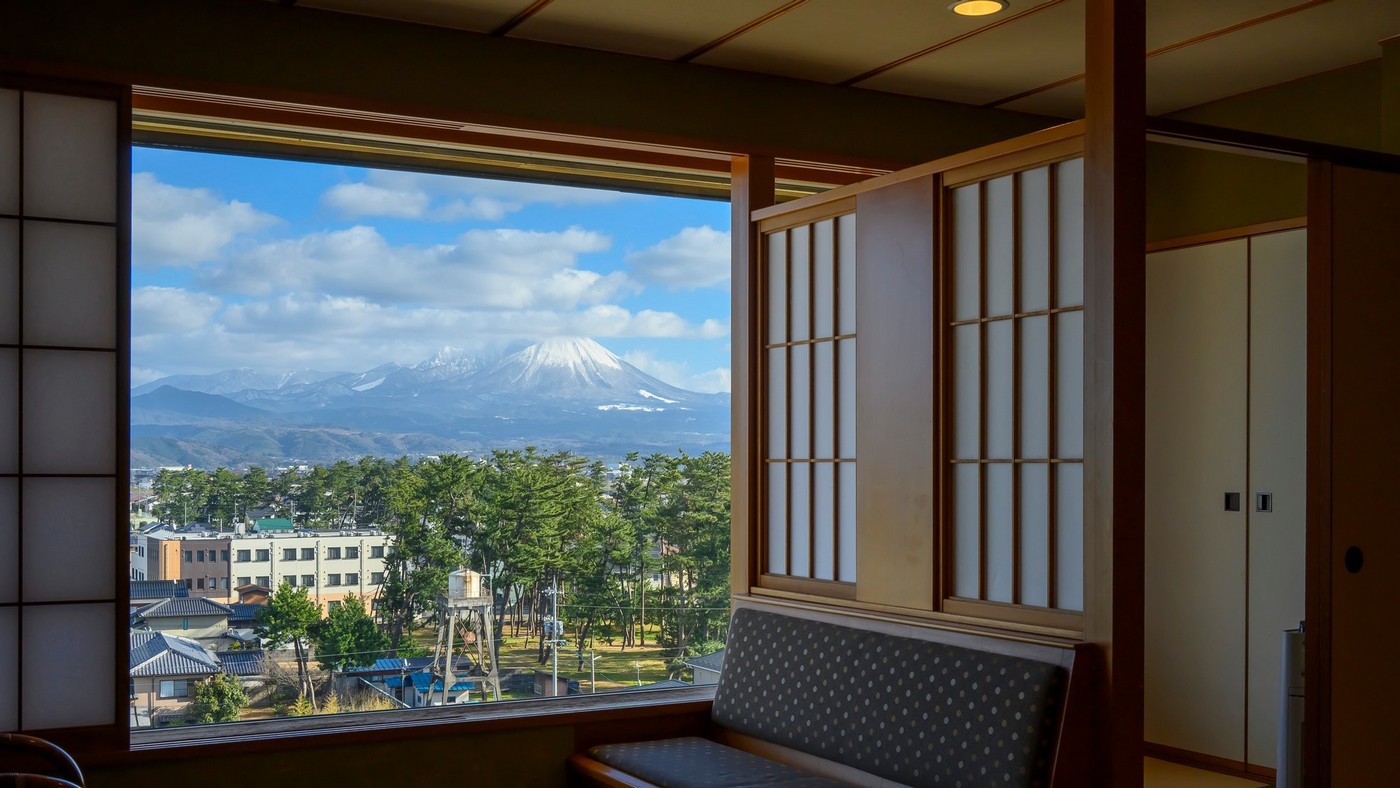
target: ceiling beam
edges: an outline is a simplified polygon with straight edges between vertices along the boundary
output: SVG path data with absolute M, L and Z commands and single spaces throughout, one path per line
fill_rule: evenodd
M 490 31 L 490 35 L 499 37 L 506 35 L 522 23 L 536 14 L 550 4 L 553 0 L 534 0 L 530 4 L 498 27 Z
M 688 63 L 706 53 L 807 3 L 809 0 L 791 0 L 784 5 L 774 9 L 763 15 L 675 59 L 675 62 Z

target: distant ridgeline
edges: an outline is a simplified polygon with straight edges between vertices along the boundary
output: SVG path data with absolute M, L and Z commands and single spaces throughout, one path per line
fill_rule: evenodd
M 364 456 L 415 457 L 531 446 L 576 452 L 598 459 L 617 460 L 629 452 L 729 451 L 729 395 L 683 391 L 646 374 L 589 338 L 565 338 L 544 341 L 497 360 L 485 361 L 448 349 L 414 366 L 387 364 L 363 373 L 317 372 L 270 374 L 244 369 L 205 375 L 164 377 L 131 390 L 131 461 L 133 467 L 190 466 L 201 468 L 318 464 Z

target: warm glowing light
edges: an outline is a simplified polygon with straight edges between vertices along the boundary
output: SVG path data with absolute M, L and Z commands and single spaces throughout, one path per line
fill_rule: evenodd
M 1006 0 L 960 0 L 949 5 L 949 9 L 957 14 L 967 16 L 984 16 L 998 13 L 1010 6 Z

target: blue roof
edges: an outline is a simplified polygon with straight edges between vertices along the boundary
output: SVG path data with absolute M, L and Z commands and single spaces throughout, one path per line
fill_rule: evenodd
M 209 675 L 221 672 L 217 658 L 202 646 L 192 640 L 159 632 L 130 632 L 129 671 L 131 676 Z
M 422 671 L 430 668 L 434 662 L 434 657 L 416 657 L 412 658 L 384 658 L 378 659 L 370 666 L 359 666 L 348 668 L 345 673 L 369 674 L 376 673 L 400 673 Z M 457 656 L 456 668 L 459 672 L 469 670 L 474 664 L 471 659 L 465 656 Z
M 218 657 L 222 664 L 224 671 L 235 676 L 255 676 L 263 674 L 264 651 L 258 650 L 233 651 L 221 652 Z
M 189 597 L 189 591 L 181 582 L 174 580 L 131 580 L 129 598 L 133 600 L 156 599 L 174 597 Z
M 257 611 L 265 606 L 264 605 L 249 603 L 235 603 L 228 605 L 231 611 L 229 615 L 229 626 L 235 627 L 247 624 L 255 624 L 257 619 Z
M 202 597 L 186 597 L 184 598 L 164 598 L 140 608 L 132 613 L 131 620 L 133 625 L 142 619 L 170 617 L 231 616 L 232 610 L 227 606 Z

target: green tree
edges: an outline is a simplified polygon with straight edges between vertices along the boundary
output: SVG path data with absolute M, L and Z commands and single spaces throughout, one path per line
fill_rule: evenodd
M 308 658 L 306 641 L 310 628 L 320 620 L 320 609 L 309 597 L 308 589 L 304 587 L 294 588 L 284 581 L 269 598 L 267 604 L 258 610 L 258 634 L 267 641 L 268 647 L 279 648 L 289 643 L 293 645 L 298 669 L 298 677 L 302 695 L 310 698 L 311 705 L 315 707 L 315 696 L 307 665 Z
M 188 715 L 189 721 L 196 724 L 206 724 L 237 721 L 242 708 L 248 704 L 248 696 L 236 678 L 228 674 L 220 673 L 197 685 Z
M 347 667 L 371 665 L 377 659 L 388 656 L 389 640 L 368 613 L 361 598 L 351 593 L 339 606 L 330 610 L 326 618 L 313 623 L 308 631 L 322 669 L 342 671 Z

